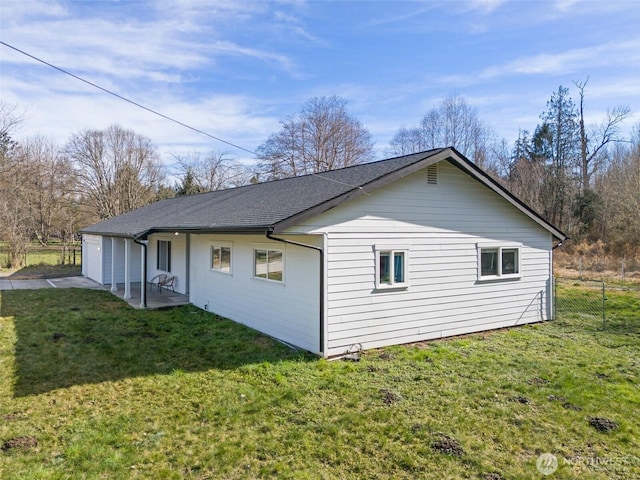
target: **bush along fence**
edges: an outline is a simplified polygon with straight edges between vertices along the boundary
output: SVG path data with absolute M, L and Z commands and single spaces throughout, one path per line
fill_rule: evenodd
M 43 246 L 39 244 L 30 244 L 22 256 L 22 266 L 45 265 L 76 265 L 78 266 L 82 264 L 82 248 L 80 242 L 77 243 L 62 245 L 63 244 Z M 0 267 L 8 268 L 15 267 L 10 264 L 9 254 L 4 244 L 0 241 Z
M 556 277 L 554 284 L 554 299 L 555 313 L 554 318 L 561 320 L 570 316 L 573 318 L 578 317 L 585 320 L 591 320 L 601 322 L 602 328 L 606 328 L 607 319 L 606 316 L 606 287 L 605 282 L 601 280 L 583 279 L 576 279 Z

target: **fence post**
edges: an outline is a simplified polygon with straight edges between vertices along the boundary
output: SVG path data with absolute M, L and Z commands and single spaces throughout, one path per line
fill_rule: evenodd
M 606 297 L 605 294 L 605 284 L 603 280 L 602 285 L 602 316 L 603 326 L 603 330 L 606 329 L 606 323 L 605 304 Z
M 552 312 L 553 320 L 557 320 L 557 279 L 556 277 L 552 277 L 552 285 L 553 305 Z

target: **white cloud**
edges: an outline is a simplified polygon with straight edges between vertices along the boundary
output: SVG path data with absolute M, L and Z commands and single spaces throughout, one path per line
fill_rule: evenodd
M 485 69 L 480 73 L 480 77 L 486 79 L 507 75 L 520 74 L 553 75 L 574 73 L 579 70 L 586 71 L 592 67 L 610 67 L 619 65 L 626 66 L 640 60 L 640 37 L 620 42 L 616 41 L 590 47 L 572 49 L 558 53 L 544 53 L 522 57 L 502 65 L 494 66 Z

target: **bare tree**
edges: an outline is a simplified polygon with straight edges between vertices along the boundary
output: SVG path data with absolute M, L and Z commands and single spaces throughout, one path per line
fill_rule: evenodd
M 12 137 L 15 130 L 23 120 L 14 113 L 16 107 L 0 100 L 0 238 L 6 242 L 5 248 L 7 255 L 8 265 L 12 267 L 19 267 L 23 264 L 29 240 L 28 224 L 29 220 L 29 214 L 25 184 L 28 172 L 22 167 L 18 150 L 19 145 Z
M 257 149 L 261 162 L 258 170 L 269 179 L 274 179 L 326 171 L 367 162 L 373 158 L 374 143 L 368 130 L 354 117 L 347 112 L 345 99 L 334 96 L 313 98 L 306 102 L 301 112 L 280 123 L 282 127 L 280 131 L 271 135 L 267 141 Z
M 390 154 L 401 155 L 442 147 L 454 147 L 464 155 L 483 168 L 488 163 L 494 135 L 489 127 L 479 119 L 476 108 L 469 105 L 462 96 L 449 96 L 438 105 L 427 112 L 421 120 L 419 127 L 408 129 L 404 128 L 399 130 L 392 139 L 388 150 Z
M 69 161 L 60 155 L 59 148 L 51 141 L 41 136 L 36 136 L 27 139 L 20 144 L 17 152 L 20 157 L 21 168 L 29 172 L 25 179 L 23 186 L 27 193 L 24 203 L 28 206 L 30 214 L 29 233 L 43 245 L 47 245 L 52 235 L 60 236 L 63 212 L 74 199 L 73 192 L 75 185 L 75 177 Z
M 636 255 L 640 253 L 640 122 L 635 127 L 631 143 L 627 145 L 616 144 L 615 151 L 605 173 L 597 179 L 595 187 L 603 201 L 603 210 L 600 222 L 600 235 L 620 254 Z
M 607 118 L 603 123 L 592 126 L 588 132 L 584 120 L 584 111 L 585 89 L 589 79 L 582 81 L 573 81 L 574 85 L 578 88 L 580 98 L 579 103 L 579 127 L 580 149 L 580 164 L 579 164 L 581 183 L 581 192 L 584 196 L 590 188 L 592 176 L 598 171 L 605 157 L 603 154 L 608 144 L 612 142 L 619 142 L 624 140 L 619 136 L 619 128 L 621 123 L 628 118 L 631 114 L 630 108 L 625 105 L 619 105 L 607 111 Z
M 404 127 L 398 130 L 390 142 L 389 148 L 387 148 L 387 153 L 391 155 L 397 155 L 399 156 L 424 151 L 434 147 L 430 147 L 427 139 L 423 138 L 423 133 L 420 128 L 406 128 Z
M 150 139 L 117 125 L 113 125 L 104 130 L 86 130 L 71 137 L 64 150 L 66 156 L 75 165 L 79 192 L 94 214 L 100 219 L 111 218 L 147 204 L 155 200 L 156 191 L 163 178 L 163 171 L 157 152 Z
M 199 152 L 181 156 L 175 155 L 173 157 L 177 164 L 178 173 L 182 179 L 180 184 L 176 186 L 177 195 L 183 195 L 217 190 L 248 184 L 252 175 L 248 169 L 225 153 L 211 152 L 203 157 Z

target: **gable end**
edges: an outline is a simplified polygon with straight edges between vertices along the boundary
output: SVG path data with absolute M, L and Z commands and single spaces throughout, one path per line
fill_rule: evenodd
M 427 184 L 430 185 L 437 185 L 438 183 L 438 164 L 432 164 L 434 165 L 429 165 L 427 168 Z

